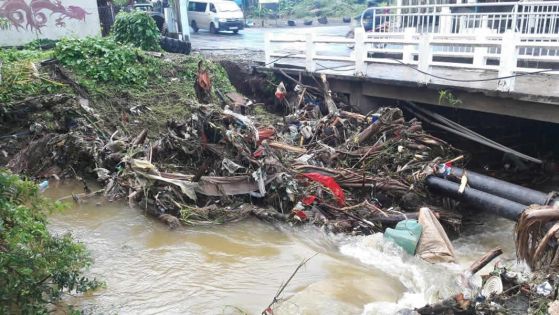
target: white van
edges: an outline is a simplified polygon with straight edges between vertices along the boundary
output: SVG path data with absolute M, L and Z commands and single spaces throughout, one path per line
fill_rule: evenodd
M 190 21 L 190 25 L 195 33 L 200 29 L 206 29 L 213 33 L 217 33 L 220 31 L 232 31 L 236 33 L 244 28 L 244 18 L 242 10 L 239 7 L 234 1 L 222 0 L 190 0 L 188 6 L 188 17 Z

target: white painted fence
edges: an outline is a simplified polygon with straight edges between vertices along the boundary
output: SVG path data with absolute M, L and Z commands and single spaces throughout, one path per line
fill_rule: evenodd
M 404 32 L 392 33 L 370 33 L 357 28 L 354 39 L 330 36 L 317 36 L 311 33 L 305 35 L 283 34 L 265 34 L 265 62 L 268 67 L 273 67 L 275 63 L 279 63 L 304 66 L 306 70 L 312 72 L 324 70 L 331 70 L 339 74 L 361 76 L 368 76 L 368 65 L 376 63 L 393 64 L 411 67 L 424 74 L 419 83 L 427 84 L 432 80 L 431 67 L 448 67 L 462 69 L 474 69 L 494 71 L 496 77 L 507 77 L 519 73 L 534 72 L 551 69 L 559 70 L 559 36 L 555 34 L 523 34 L 516 32 L 494 33 L 486 29 L 481 29 L 475 34 L 440 34 L 420 33 L 414 28 L 407 28 Z M 498 89 L 502 91 L 513 91 L 515 78 L 511 77 L 499 81 Z M 448 49 L 455 47 L 468 48 L 461 51 Z M 545 73 L 559 74 L 559 71 L 549 72 Z

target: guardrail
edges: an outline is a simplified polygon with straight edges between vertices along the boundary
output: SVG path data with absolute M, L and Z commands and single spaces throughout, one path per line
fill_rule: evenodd
M 402 32 L 366 32 L 362 29 L 357 28 L 353 39 L 341 37 L 325 36 L 317 36 L 312 33 L 304 35 L 293 35 L 265 34 L 265 65 L 272 68 L 279 60 L 298 60 L 309 72 L 333 70 L 340 74 L 360 76 L 368 76 L 368 65 L 375 63 L 395 64 L 411 67 L 421 73 L 419 83 L 428 84 L 434 76 L 430 74 L 433 67 L 445 67 L 497 71 L 498 91 L 514 91 L 515 76 L 521 73 L 541 72 L 552 73 L 551 69 L 559 70 L 559 36 L 554 34 L 525 34 L 510 30 L 503 33 L 494 33 L 488 28 L 478 28 L 475 34 L 453 34 L 421 33 L 415 28 L 407 28 Z M 319 52 L 319 45 L 326 45 L 326 49 Z M 335 51 L 334 46 L 342 48 Z M 278 49 L 275 45 L 282 45 Z M 322 63 L 330 62 L 326 66 Z M 296 61 L 286 63 L 297 63 Z
M 438 34 L 455 33 L 471 33 L 480 28 L 487 28 L 497 33 L 503 33 L 510 30 L 524 34 L 559 34 L 559 1 L 527 1 L 519 2 L 478 3 L 470 4 L 443 4 L 405 5 L 368 8 L 361 15 L 361 25 L 366 29 L 375 32 L 384 32 L 388 33 L 401 32 L 406 28 L 413 27 L 421 33 L 434 33 Z

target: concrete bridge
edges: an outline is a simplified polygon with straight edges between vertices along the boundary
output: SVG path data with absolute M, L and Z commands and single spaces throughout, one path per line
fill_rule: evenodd
M 535 2 L 400 6 L 371 8 L 370 19 L 362 18 L 362 27 L 356 28 L 353 38 L 334 36 L 318 36 L 314 34 L 267 34 L 265 38 L 265 67 L 298 75 L 327 73 L 333 91 L 349 94 L 352 103 L 365 111 L 373 105 L 378 98 L 399 99 L 436 105 L 447 106 L 550 122 L 559 123 L 559 1 Z

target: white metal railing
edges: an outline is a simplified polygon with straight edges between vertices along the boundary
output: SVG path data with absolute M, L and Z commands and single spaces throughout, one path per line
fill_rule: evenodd
M 403 32 L 404 28 L 414 27 L 421 33 L 445 34 L 450 33 L 470 33 L 480 28 L 487 28 L 496 33 L 503 33 L 510 30 L 524 34 L 559 34 L 559 1 L 524 1 L 522 2 L 504 2 L 461 4 L 441 4 L 407 5 L 369 8 L 362 13 L 361 24 L 365 29 L 375 32 Z
M 368 71 L 368 65 L 375 63 L 392 63 L 414 68 L 419 74 L 418 82 L 427 84 L 434 78 L 430 75 L 434 66 L 467 69 L 492 70 L 496 72 L 493 77 L 506 78 L 499 80 L 497 89 L 503 91 L 514 91 L 515 73 L 542 71 L 544 69 L 559 69 L 559 36 L 555 34 L 525 34 L 510 30 L 503 33 L 496 33 L 487 28 L 481 29 L 474 33 L 448 33 L 444 34 L 420 33 L 414 28 L 407 28 L 402 32 L 366 32 L 358 27 L 354 39 L 331 36 L 317 36 L 313 33 L 303 35 L 267 33 L 265 37 L 265 64 L 269 67 L 283 59 L 283 63 L 303 65 L 307 71 L 314 72 L 324 70 L 333 70 L 340 74 L 363 76 L 372 76 Z M 559 71 L 545 73 L 559 74 Z M 332 49 L 335 45 L 340 49 Z

